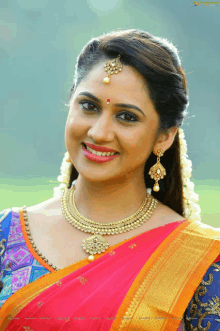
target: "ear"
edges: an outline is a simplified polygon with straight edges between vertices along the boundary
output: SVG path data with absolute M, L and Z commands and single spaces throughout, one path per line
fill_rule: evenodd
M 172 145 L 178 130 L 178 127 L 173 127 L 167 130 L 169 131 L 165 134 L 160 134 L 154 146 L 153 151 L 154 154 L 157 155 L 157 151 L 160 149 L 163 149 L 164 152 L 172 146 L 170 145 Z

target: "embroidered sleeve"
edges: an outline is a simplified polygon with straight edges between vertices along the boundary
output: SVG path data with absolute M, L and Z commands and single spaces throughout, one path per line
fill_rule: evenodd
M 0 268 L 1 270 L 1 266 L 3 258 L 3 257 L 5 250 L 5 243 L 6 241 L 3 230 L 2 231 L 2 226 L 3 222 L 9 214 L 11 211 L 11 209 L 7 208 L 9 209 L 6 209 L 2 211 L 0 211 Z
M 195 331 L 220 331 L 220 261 L 212 263 L 204 276 L 200 284 L 197 288 L 184 314 L 184 318 L 185 326 L 186 330 Z
M 9 208 L 2 211 L 0 211 L 0 292 L 1 292 L 4 285 L 4 284 L 1 279 L 2 279 L 3 274 L 4 270 L 2 270 L 2 267 L 3 259 L 6 249 L 6 244 L 7 240 L 6 239 L 7 234 L 5 232 L 2 228 L 3 223 L 5 227 L 5 225 L 3 222 L 7 217 L 11 211 Z

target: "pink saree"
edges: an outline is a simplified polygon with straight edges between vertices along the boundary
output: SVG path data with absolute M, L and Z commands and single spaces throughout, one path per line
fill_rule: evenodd
M 57 331 L 81 330 L 92 331 L 112 331 L 167 330 L 172 331 L 182 330 L 180 324 L 182 316 L 202 277 L 209 266 L 219 254 L 220 248 L 220 231 L 211 229 L 207 234 L 198 223 L 188 220 L 184 220 L 156 228 L 111 247 L 105 253 L 99 254 L 92 263 L 86 259 L 82 260 L 62 269 L 43 276 L 14 293 L 3 305 L 0 311 L 0 330 L 6 331 L 42 331 L 46 330 Z M 21 210 L 22 223 L 24 222 L 23 215 Z

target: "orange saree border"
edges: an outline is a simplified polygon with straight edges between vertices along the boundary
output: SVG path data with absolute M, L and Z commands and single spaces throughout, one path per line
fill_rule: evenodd
M 220 228 L 214 228 L 200 222 L 188 220 L 181 224 L 166 238 L 148 260 L 134 281 L 121 305 L 113 322 L 110 331 L 143 330 L 176 331 L 181 321 L 183 314 L 202 278 L 209 267 L 219 255 L 220 249 Z

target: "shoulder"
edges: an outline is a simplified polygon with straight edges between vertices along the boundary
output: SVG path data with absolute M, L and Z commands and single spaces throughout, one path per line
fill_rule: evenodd
M 56 197 L 52 197 L 52 198 L 46 200 L 40 203 L 26 208 L 28 213 L 32 214 L 37 213 L 37 214 L 40 213 L 46 216 L 50 214 L 50 212 L 52 216 L 54 212 L 59 209 L 60 203 L 60 199 Z
M 171 222 L 182 221 L 186 219 L 171 208 L 162 203 L 156 199 L 157 200 L 157 204 L 156 213 L 162 219 L 166 222 L 166 220 L 169 224 Z
M 28 215 L 29 224 L 31 222 L 33 227 L 34 223 L 38 228 L 42 223 L 47 223 L 56 222 L 56 217 L 60 217 L 61 216 L 60 199 L 56 197 L 55 197 L 48 199 L 40 203 L 26 208 Z

